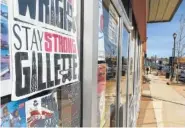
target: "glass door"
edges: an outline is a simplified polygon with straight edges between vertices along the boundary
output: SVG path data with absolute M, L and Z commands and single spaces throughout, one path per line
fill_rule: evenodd
M 121 56 L 122 60 L 121 67 L 121 76 L 120 93 L 120 97 L 121 95 L 120 101 L 124 109 L 123 110 L 123 120 L 124 118 L 123 126 L 126 126 L 127 115 L 126 117 L 127 113 L 128 115 L 127 111 L 127 106 L 128 102 L 127 104 L 128 99 L 127 101 L 128 91 L 128 86 L 127 88 L 129 80 L 128 78 L 129 64 L 129 48 L 130 34 L 127 30 L 125 26 L 123 26 L 122 30 L 122 34 L 121 51 Z
M 98 122 L 100 127 L 115 127 L 122 126 L 120 127 L 126 126 L 126 113 L 128 94 L 128 72 L 131 67 L 133 69 L 133 55 L 132 58 L 132 66 L 129 66 L 129 56 L 130 34 L 130 30 L 127 28 L 130 28 L 130 23 L 127 15 L 121 13 L 123 12 L 119 10 L 123 7 L 114 1 L 108 0 L 102 0 L 102 4 L 99 3 L 99 34 L 98 49 L 100 50 L 98 54 L 98 104 L 99 108 L 98 113 L 100 122 Z M 101 4 L 102 6 L 102 17 L 101 14 Z M 133 70 L 132 69 L 131 75 L 133 75 Z M 100 45 L 101 42 L 105 45 Z M 101 37 L 103 32 L 103 38 Z M 133 80 L 133 76 L 131 77 Z
M 104 17 L 103 27 L 105 50 L 105 58 L 106 72 L 106 76 L 105 95 L 105 123 L 104 127 L 115 127 L 116 125 L 115 117 L 116 109 L 116 97 L 117 95 L 116 90 L 117 84 L 118 66 L 118 49 L 119 31 L 119 16 L 115 8 L 111 2 L 110 0 L 103 0 L 103 19 Z

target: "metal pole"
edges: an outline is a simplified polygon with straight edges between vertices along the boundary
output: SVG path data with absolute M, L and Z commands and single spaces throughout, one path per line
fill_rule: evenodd
M 174 53 L 173 66 L 173 76 L 174 78 L 175 67 L 174 69 L 175 63 L 175 48 L 176 50 L 175 45 L 175 39 L 177 38 L 174 38 Z
M 172 48 L 172 52 L 171 65 L 171 80 L 170 78 L 171 82 L 173 78 L 173 58 L 174 52 L 174 48 Z
M 173 55 L 172 68 L 172 73 L 171 82 L 174 76 L 174 69 L 175 57 L 175 39 L 174 37 L 174 42 L 173 51 Z
M 157 56 L 155 54 L 155 68 L 157 71 L 157 63 L 156 62 Z

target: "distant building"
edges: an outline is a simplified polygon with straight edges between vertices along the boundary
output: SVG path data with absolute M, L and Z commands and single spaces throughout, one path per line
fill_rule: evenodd
M 182 58 L 178 58 L 178 62 L 181 64 L 185 64 L 185 57 L 180 57 Z

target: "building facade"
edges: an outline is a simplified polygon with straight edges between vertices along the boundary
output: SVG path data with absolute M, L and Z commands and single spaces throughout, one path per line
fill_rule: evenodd
M 142 76 L 144 66 L 144 56 L 146 53 L 146 34 L 147 12 L 147 0 L 117 0 L 20 0 L 1 0 L 1 126 L 4 127 L 89 127 L 132 127 L 136 126 L 140 103 Z

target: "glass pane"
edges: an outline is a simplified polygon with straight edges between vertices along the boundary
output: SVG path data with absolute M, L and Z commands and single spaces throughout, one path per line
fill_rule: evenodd
M 115 110 L 116 92 L 116 84 L 117 66 L 118 48 L 118 38 L 119 32 L 118 34 L 119 27 L 118 20 L 119 22 L 119 17 L 115 9 L 110 1 L 111 0 L 103 0 L 103 7 L 104 27 L 103 31 L 104 35 L 105 49 L 106 67 L 106 78 L 105 97 L 105 113 L 106 121 L 104 127 L 116 126 L 115 125 Z
M 80 83 L 76 82 L 78 83 L 62 86 L 62 87 L 58 89 L 58 99 L 59 117 L 59 126 L 62 127 L 80 127 L 80 119 L 81 113 L 80 109 L 81 105 L 81 87 Z
M 59 113 L 59 127 L 80 127 L 81 123 L 81 82 L 76 82 L 76 83 L 65 85 L 59 88 L 57 88 L 58 103 Z M 67 0 L 69 1 L 63 1 L 65 2 L 70 15 L 70 20 L 72 20 L 72 22 L 71 23 L 67 23 L 67 25 L 70 25 L 73 29 L 74 35 L 76 35 L 77 44 L 78 48 L 79 61 L 80 63 L 80 45 L 81 47 L 80 40 L 80 18 L 80 11 L 79 7 L 80 1 L 73 1 Z M 79 74 L 79 77 L 81 77 L 81 74 Z M 79 72 L 81 67 L 80 65 Z
M 133 37 L 132 40 L 131 39 L 129 46 L 130 44 L 129 49 L 129 77 L 128 75 L 129 79 L 129 100 L 133 94 L 134 79 L 133 76 L 134 78 L 134 56 L 135 42 L 135 37 Z
M 134 53 L 133 62 L 133 90 L 132 91 L 134 96 L 136 88 L 137 81 L 136 83 L 137 73 L 137 69 L 136 71 L 137 63 L 136 65 L 137 59 L 137 35 L 135 31 L 135 34 L 133 44 L 134 48 L 133 46 L 133 53 L 134 51 L 133 55 Z
M 138 83 L 137 79 L 138 81 L 138 40 L 137 38 L 135 45 L 135 65 L 134 70 L 135 74 L 134 72 L 135 76 L 134 80 L 135 82 L 134 89 Z M 136 91 L 136 90 L 135 88 L 134 91 Z M 135 95 L 135 92 L 134 93 Z M 138 92 L 136 92 L 136 93 L 137 93 Z
M 124 28 L 123 29 L 122 42 L 121 46 L 122 44 L 122 55 L 121 53 L 122 57 L 122 66 L 121 66 L 122 68 L 121 73 L 122 71 L 121 75 L 122 73 L 121 80 L 121 87 L 120 89 L 121 93 L 120 91 L 121 95 L 121 103 L 123 103 L 123 105 L 126 101 L 126 85 L 127 79 L 126 81 L 127 76 L 128 64 L 128 49 L 129 39 L 129 35 L 128 31 Z
M 141 72 L 141 59 L 140 58 L 142 54 L 141 53 L 140 41 L 139 39 L 138 46 L 138 82 L 140 78 L 140 72 L 141 74 L 140 70 Z

